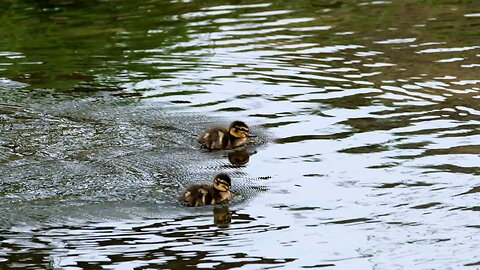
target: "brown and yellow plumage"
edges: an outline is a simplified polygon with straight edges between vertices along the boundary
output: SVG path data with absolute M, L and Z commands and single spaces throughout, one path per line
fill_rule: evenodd
M 231 149 L 245 145 L 249 142 L 248 137 L 254 137 L 250 132 L 249 128 L 244 122 L 240 121 L 233 121 L 229 127 L 221 126 L 214 126 L 209 128 L 205 131 L 199 136 L 198 141 L 203 147 L 211 150 L 222 149 Z
M 203 184 L 199 184 L 188 186 L 182 194 L 180 200 L 188 206 L 201 206 L 206 205 L 221 204 L 227 202 L 231 199 L 232 195 L 230 191 L 231 183 L 231 178 L 226 174 L 223 173 L 216 175 L 213 181 L 213 185 Z

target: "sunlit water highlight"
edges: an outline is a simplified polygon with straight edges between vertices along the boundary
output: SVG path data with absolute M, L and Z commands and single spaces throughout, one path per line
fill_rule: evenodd
M 479 6 L 477 2 L 353 1 L 229 2 L 163 2 L 145 1 L 103 2 L 63 1 L 47 4 L 20 1 L 0 4 L 3 9 L 0 48 L 0 208 L 0 269 L 133 269 L 262 268 L 415 269 L 474 269 L 479 266 L 479 208 L 480 140 Z M 199 150 L 195 135 L 208 124 L 242 119 L 251 125 L 259 137 L 244 152 Z M 178 192 L 188 183 L 207 182 L 220 170 L 233 175 L 237 198 L 227 207 L 184 208 L 176 200 Z

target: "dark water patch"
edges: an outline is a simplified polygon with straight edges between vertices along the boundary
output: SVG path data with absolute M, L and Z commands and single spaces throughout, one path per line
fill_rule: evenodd
M 440 172 L 459 173 L 471 175 L 480 175 L 480 167 L 464 167 L 455 165 L 447 164 L 438 164 L 440 165 L 431 166 L 433 165 L 428 166 L 424 166 L 425 169 L 432 169 L 432 171 L 426 171 L 423 173 L 436 173 Z
M 372 153 L 386 151 L 390 150 L 384 145 L 377 144 L 373 144 L 373 145 L 362 146 L 358 147 L 354 147 L 340 150 L 339 152 L 344 153 L 357 154 L 368 153 Z
M 463 146 L 458 146 L 442 149 L 428 149 L 421 155 L 425 156 L 430 155 L 436 155 L 434 156 L 440 155 L 461 154 L 471 154 L 476 155 L 480 154 L 480 145 L 461 145 Z
M 128 98 L 141 97 L 142 95 L 141 93 L 135 92 L 128 92 L 124 93 L 115 93 L 111 95 L 115 97 Z
M 293 114 L 289 112 L 279 112 L 281 113 L 269 114 L 252 114 L 248 116 L 255 117 L 259 117 L 273 119 L 289 116 L 292 116 Z
M 260 94 L 244 94 L 236 96 L 236 98 L 241 99 L 245 99 L 258 97 L 262 97 L 262 95 Z
M 474 187 L 467 191 L 456 195 L 457 196 L 472 194 L 480 192 L 480 186 L 475 186 L 477 187 Z
M 412 160 L 416 158 L 420 158 L 422 156 L 420 155 L 399 155 L 391 158 L 394 158 L 392 159 L 407 160 Z
M 304 141 L 315 140 L 327 140 L 342 139 L 350 136 L 353 133 L 347 132 L 342 132 L 342 133 L 323 135 L 300 135 L 283 138 L 279 138 L 275 140 L 277 144 L 278 143 L 280 144 L 291 143 L 295 143 Z
M 269 96 L 268 100 L 273 101 L 288 101 L 292 98 L 300 96 L 302 96 L 302 94 L 288 94 L 290 95 L 286 95 L 270 97 Z
M 190 104 L 191 102 L 192 101 L 180 100 L 174 100 L 170 101 L 171 103 L 176 104 Z
M 383 119 L 383 118 L 378 119 L 374 118 L 351 118 L 351 119 L 340 122 L 340 124 L 344 124 L 352 127 L 358 132 L 366 132 L 380 130 L 389 130 L 401 127 L 408 126 L 408 122 L 401 121 L 396 119 L 388 118 Z
M 452 132 L 447 134 L 443 134 L 438 137 L 443 138 L 456 137 L 460 137 L 473 136 L 479 135 L 478 127 L 472 127 L 470 131 L 466 130 L 465 132 L 465 130 L 454 133 Z
M 435 128 L 423 129 L 407 132 L 400 132 L 396 133 L 397 135 L 402 136 L 423 135 L 430 134 L 434 134 L 447 132 L 452 132 L 452 128 L 451 127 L 447 127 L 445 128 Z M 464 124 L 460 124 L 456 126 L 456 130 L 477 130 L 479 126 L 470 124 L 466 125 Z M 446 137 L 456 137 L 451 134 L 443 134 L 439 136 Z
M 319 268 L 332 267 L 336 265 L 334 264 L 318 264 L 318 265 L 302 266 L 302 268 L 310 269 L 311 268 Z
M 386 224 L 396 225 L 407 226 L 420 226 L 421 224 L 414 222 L 404 222 L 396 221 L 392 221 L 390 222 L 386 222 Z
M 166 92 L 158 94 L 149 95 L 146 97 L 151 98 L 165 97 L 176 96 L 188 96 L 196 94 L 203 94 L 207 92 L 203 91 L 193 91 L 188 90 L 190 91 L 184 91 Z
M 215 105 L 225 103 L 228 101 L 220 100 L 218 101 L 209 102 L 205 103 L 192 105 L 192 107 L 206 107 Z
M 311 102 L 316 103 L 327 104 L 333 107 L 340 108 L 353 109 L 357 109 L 361 107 L 371 105 L 371 97 L 376 95 L 374 94 L 356 94 L 358 95 L 344 96 L 341 99 L 337 98 L 316 99 L 300 100 L 295 100 L 295 102 Z
M 393 188 L 401 185 L 404 183 L 385 183 L 379 186 L 377 187 L 380 188 Z
M 373 219 L 367 218 L 354 218 L 352 219 L 339 220 L 335 221 L 327 222 L 327 224 L 344 224 L 361 223 L 368 222 L 372 220 Z
M 404 187 L 426 187 L 434 185 L 434 183 L 420 182 L 395 182 L 393 183 L 385 183 L 381 185 L 380 185 L 376 188 L 383 188 L 381 189 L 388 188 L 394 188 L 399 186 Z
M 232 112 L 245 111 L 245 109 L 244 108 L 236 107 L 224 107 L 226 108 L 221 108 L 216 111 L 218 111 L 223 112 L 221 111 L 228 112 Z
M 267 128 L 277 127 L 284 126 L 291 124 L 299 123 L 299 121 L 284 121 L 280 122 L 270 123 L 263 124 L 260 126 Z
M 116 86 L 117 87 L 111 86 L 100 86 L 102 85 L 97 86 L 80 85 L 73 87 L 65 91 L 66 93 L 71 92 L 76 94 L 83 93 L 87 93 L 106 92 L 120 92 L 125 89 L 124 88 Z M 116 94 L 117 97 L 120 94 Z
M 426 142 L 421 142 L 409 143 L 399 144 L 395 145 L 396 148 L 401 149 L 425 149 L 425 147 L 433 143 L 430 141 L 424 141 Z
M 322 209 L 319 207 L 295 207 L 293 208 L 289 208 L 290 211 L 310 211 Z
M 433 207 L 439 205 L 443 204 L 439 202 L 432 202 L 430 203 L 422 204 L 410 207 L 413 209 L 425 209 Z
M 305 174 L 302 176 L 307 177 L 321 177 L 326 176 L 322 174 L 318 174 L 314 173 L 312 174 Z
M 401 163 L 395 162 L 389 162 L 387 163 L 386 163 L 378 165 L 369 166 L 366 168 L 373 169 L 378 169 L 391 168 L 396 167 Z
M 422 239 L 414 241 L 408 241 L 406 242 L 410 244 L 421 243 L 438 243 L 450 241 L 452 239 L 446 238 L 441 238 L 439 239 Z
M 470 211 L 480 211 L 480 206 L 473 206 L 475 207 L 471 207 L 463 209 L 461 210 Z
M 480 261 L 476 262 L 470 263 L 467 264 L 464 264 L 464 266 L 476 266 L 480 265 Z

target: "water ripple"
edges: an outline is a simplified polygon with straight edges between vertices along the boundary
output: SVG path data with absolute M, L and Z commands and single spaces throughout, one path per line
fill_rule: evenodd
M 316 268 L 334 266 L 343 269 L 363 268 L 456 269 L 478 265 L 478 195 L 480 110 L 479 100 L 477 5 L 471 1 L 440 3 L 401 3 L 397 1 L 302 1 L 231 3 L 208 1 L 121 1 L 116 3 L 71 1 L 52 3 L 20 1 L 0 4 L 5 13 L 0 29 L 5 33 L 0 42 L 0 203 L 3 209 L 0 224 L 0 268 L 34 269 L 57 268 L 254 268 Z M 177 201 L 177 192 L 190 183 L 207 182 L 221 170 L 233 176 L 233 188 L 238 194 L 229 207 L 185 209 Z M 255 143 L 237 151 L 202 152 L 195 141 L 196 135 L 209 124 L 230 122 L 236 119 L 247 121 L 258 135 Z

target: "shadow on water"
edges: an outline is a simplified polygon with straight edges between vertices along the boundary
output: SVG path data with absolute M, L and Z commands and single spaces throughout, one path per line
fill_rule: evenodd
M 399 266 L 410 269 L 466 268 L 478 265 L 479 223 L 478 217 L 479 133 L 479 17 L 479 1 L 243 1 L 1 1 L 0 7 L 0 267 L 9 269 L 212 268 L 318 268 L 335 266 L 344 269 L 390 269 Z M 197 134 L 209 124 L 237 120 L 245 120 L 260 135 L 255 144 L 237 150 L 210 152 L 201 150 L 195 141 Z M 178 192 L 189 183 L 208 182 L 219 171 L 229 172 L 238 195 L 227 207 L 184 208 L 176 200 Z

